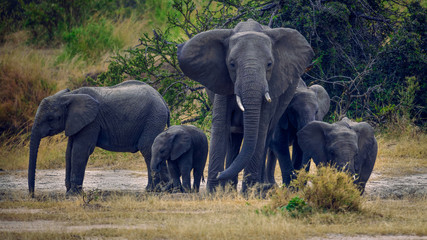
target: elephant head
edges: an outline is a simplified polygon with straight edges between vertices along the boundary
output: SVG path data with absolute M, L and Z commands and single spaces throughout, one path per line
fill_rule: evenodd
M 322 121 L 324 116 L 326 115 L 329 110 L 330 104 L 330 99 L 328 94 L 322 86 L 318 85 L 314 85 L 307 88 L 305 85 L 300 84 L 297 89 L 294 96 L 287 109 L 287 118 L 297 130 L 300 130 L 310 122 L 315 120 Z
M 151 168 L 154 173 L 160 172 L 161 168 L 161 164 L 168 160 L 174 161 L 178 159 L 182 155 L 188 151 L 189 151 L 192 146 L 191 141 L 191 137 L 189 133 L 179 128 L 172 127 L 157 136 L 153 143 L 152 148 L 152 155 Z
M 71 136 L 79 132 L 84 127 L 95 120 L 99 109 L 99 102 L 87 94 L 74 94 L 70 93 L 70 90 L 66 89 L 59 92 L 42 100 L 38 108 L 32 128 L 30 143 L 30 151 L 28 173 L 28 180 L 29 190 L 32 195 L 34 192 L 36 163 L 38 150 L 41 139 L 48 136 L 52 136 L 60 133 L 65 130 L 65 136 Z
M 346 170 L 353 175 L 367 174 L 365 169 L 367 165 L 371 166 L 369 172 L 368 179 L 373 167 L 375 161 L 377 150 L 375 137 L 373 128 L 368 124 L 363 122 L 359 123 L 352 122 L 346 118 L 339 122 L 332 124 L 318 121 L 314 121 L 308 124 L 301 130 L 297 133 L 298 137 L 298 142 L 304 153 L 313 158 L 316 165 L 321 164 L 329 164 L 334 165 L 341 170 Z
M 257 22 L 250 19 L 248 21 L 237 24 L 234 29 L 217 29 L 200 33 L 178 47 L 178 58 L 181 69 L 190 78 L 202 84 L 215 93 L 222 95 L 235 95 L 237 103 L 243 112 L 244 142 L 240 153 L 230 167 L 219 175 L 217 179 L 230 179 L 237 175 L 249 162 L 256 148 L 260 124 L 269 124 L 271 119 L 260 119 L 262 106 L 272 101 L 276 102 L 288 89 L 293 88 L 292 95 L 300 77 L 311 60 L 313 52 L 305 38 L 296 30 L 285 28 L 272 29 L 261 25 Z

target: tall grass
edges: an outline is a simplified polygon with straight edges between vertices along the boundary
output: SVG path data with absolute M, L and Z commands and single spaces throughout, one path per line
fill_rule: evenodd
M 0 135 L 6 135 L 17 132 L 27 132 L 30 130 L 31 122 L 35 114 L 39 102 L 45 97 L 53 93 L 56 89 L 56 83 L 48 70 L 49 60 L 43 57 L 47 56 L 39 51 L 23 46 L 18 46 L 17 43 L 10 43 L 0 48 Z
M 65 46 L 63 53 L 58 57 L 58 61 L 61 62 L 72 59 L 77 56 L 79 58 L 87 62 L 92 63 L 99 61 L 104 54 L 108 52 L 113 52 L 123 47 L 124 44 L 122 40 L 114 35 L 112 22 L 103 18 L 94 18 L 83 26 L 73 28 L 70 32 L 64 34 Z

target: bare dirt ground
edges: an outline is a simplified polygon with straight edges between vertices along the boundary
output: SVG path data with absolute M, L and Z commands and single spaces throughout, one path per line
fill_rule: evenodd
M 85 174 L 85 178 L 83 186 L 85 190 L 117 191 L 132 192 L 143 192 L 147 183 L 147 175 L 146 171 L 88 169 Z M 366 195 L 370 197 L 391 198 L 401 198 L 407 196 L 423 196 L 427 195 L 427 173 L 400 177 L 382 177 L 377 174 L 373 173 L 366 187 Z M 65 170 L 37 170 L 36 177 L 36 184 L 35 188 L 36 193 L 61 192 L 65 193 L 65 186 L 64 182 L 65 176 Z M 11 192 L 26 192 L 28 188 L 27 181 L 27 171 L 0 171 L 0 200 Z M 201 183 L 201 191 L 205 191 L 206 183 Z

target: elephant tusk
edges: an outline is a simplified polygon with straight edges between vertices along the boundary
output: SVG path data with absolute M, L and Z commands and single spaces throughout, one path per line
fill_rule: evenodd
M 240 97 L 237 95 L 236 96 L 236 100 L 238 105 L 242 112 L 246 111 L 245 110 L 241 101 Z
M 268 100 L 266 101 L 270 103 L 272 101 L 270 96 L 268 92 L 265 93 L 265 99 Z

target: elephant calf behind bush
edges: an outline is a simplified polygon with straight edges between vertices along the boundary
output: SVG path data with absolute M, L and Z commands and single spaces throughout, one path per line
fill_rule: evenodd
M 335 166 L 341 170 L 345 170 L 356 177 L 355 181 L 362 193 L 371 174 L 377 157 L 378 145 L 374 134 L 374 130 L 368 123 L 364 122 L 357 123 L 352 121 L 347 118 L 338 122 L 331 124 L 319 121 L 314 121 L 309 123 L 297 133 L 298 138 L 298 142 L 304 154 L 313 159 L 316 165 L 322 164 L 325 165 L 329 164 Z

